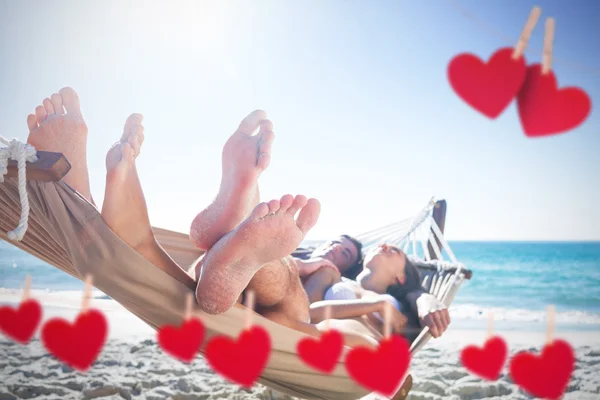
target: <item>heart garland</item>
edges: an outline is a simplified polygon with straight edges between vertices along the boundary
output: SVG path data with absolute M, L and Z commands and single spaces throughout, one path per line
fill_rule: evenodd
M 22 300 L 18 308 L 14 309 L 9 306 L 0 307 L 0 331 L 12 339 L 22 344 L 28 344 L 38 327 L 42 317 L 42 309 L 40 303 L 36 300 L 30 298 L 31 278 L 28 274 L 25 280 Z
M 54 318 L 44 324 L 41 334 L 42 342 L 49 352 L 66 364 L 82 372 L 89 369 L 100 353 L 107 337 L 108 325 L 101 311 L 88 308 L 92 282 L 88 275 L 85 286 L 82 310 L 72 324 L 61 318 Z M 514 382 L 531 395 L 542 398 L 558 399 L 564 394 L 575 367 L 575 358 L 573 349 L 565 340 L 552 340 L 554 325 L 554 306 L 549 306 L 548 311 L 548 342 L 538 356 L 530 352 L 520 352 L 510 360 L 510 374 Z M 247 327 L 236 340 L 221 336 L 212 338 L 206 348 L 206 357 L 209 364 L 219 374 L 248 389 L 257 381 L 267 364 L 271 349 L 271 342 L 268 332 L 260 326 L 252 326 L 252 306 L 247 311 Z M 407 372 L 411 359 L 409 344 L 405 338 L 396 335 L 390 336 L 387 318 L 384 338 L 374 350 L 364 347 L 354 347 L 349 351 L 345 361 L 345 367 L 351 378 L 364 387 L 387 396 L 392 396 Z M 190 363 L 199 351 L 204 338 L 204 327 L 200 320 L 191 317 L 193 298 L 190 294 L 187 303 L 184 323 L 180 327 L 165 325 L 158 331 L 158 342 L 166 353 L 182 361 Z M 483 347 L 467 346 L 462 351 L 460 357 L 462 363 L 470 372 L 487 380 L 497 380 L 505 363 L 508 351 L 506 343 L 500 336 L 492 336 L 493 318 L 490 312 L 488 338 Z M 23 299 L 16 311 L 7 306 L 0 308 L 0 330 L 19 343 L 25 344 L 29 342 L 41 319 L 41 307 L 39 302 L 29 298 L 31 279 L 28 275 L 25 284 Z M 340 358 L 343 347 L 343 335 L 335 330 L 327 330 L 318 339 L 304 338 L 297 345 L 298 356 L 308 365 L 322 372 L 331 373 Z M 253 306 L 253 296 L 249 294 L 249 305 Z
M 105 317 L 101 311 L 89 308 L 89 300 L 91 296 L 92 284 L 92 277 L 88 276 L 85 282 L 84 294 L 81 311 L 72 324 L 62 318 L 54 318 L 47 321 L 42 329 L 41 338 L 43 344 L 49 352 L 61 361 L 79 371 L 84 372 L 88 370 L 98 357 L 106 341 L 108 330 L 108 325 Z
M 192 317 L 193 294 L 188 294 L 187 298 L 184 322 L 179 326 L 166 325 L 161 327 L 157 333 L 159 345 L 166 353 L 179 360 L 187 363 L 191 363 L 198 353 L 202 345 L 204 338 L 204 326 L 200 320 Z
M 459 97 L 473 108 L 488 117 L 494 119 L 506 109 L 512 100 L 516 97 L 519 117 L 524 133 L 529 137 L 540 137 L 554 135 L 574 129 L 585 121 L 591 110 L 591 101 L 586 92 L 579 88 L 574 87 L 558 88 L 557 80 L 551 69 L 551 58 L 554 35 L 554 18 L 548 18 L 545 31 L 543 60 L 542 64 L 533 64 L 527 68 L 523 52 L 542 11 L 539 7 L 534 7 L 517 44 L 514 49 L 502 48 L 495 52 L 486 64 L 477 56 L 467 53 L 459 54 L 450 61 L 448 68 L 448 79 L 452 88 Z

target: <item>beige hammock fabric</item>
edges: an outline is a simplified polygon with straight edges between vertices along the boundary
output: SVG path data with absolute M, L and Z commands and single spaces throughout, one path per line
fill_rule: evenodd
M 131 248 L 110 230 L 95 207 L 63 182 L 27 181 L 27 189 L 30 204 L 29 227 L 22 241 L 18 242 L 9 240 L 6 234 L 18 224 L 21 208 L 16 178 L 7 178 L 0 186 L 0 238 L 79 279 L 90 273 L 94 279 L 94 285 L 155 329 L 166 324 L 181 324 L 187 295 L 192 291 L 182 283 L 152 264 Z M 256 315 L 253 321 L 267 329 L 271 333 L 272 353 L 259 382 L 278 391 L 297 397 L 311 399 L 357 399 L 370 393 L 350 379 L 343 363 L 344 355 L 332 375 L 325 375 L 305 365 L 296 355 L 296 343 L 307 335 L 282 326 Z M 207 315 L 198 309 L 194 311 L 206 327 L 206 341 L 216 334 L 236 337 L 245 327 L 245 308 L 237 307 L 226 313 L 216 316 Z M 178 264 L 188 270 L 202 253 L 191 242 L 186 235 L 155 228 L 157 239 Z M 452 274 L 440 266 L 426 270 L 424 281 L 429 280 L 428 290 L 449 304 L 464 279 L 464 273 Z M 413 355 L 430 339 L 425 329 L 412 346 Z M 365 333 L 364 327 L 357 322 L 355 331 Z M 458 274 L 458 279 L 448 280 Z
M 95 286 L 156 329 L 165 324 L 178 324 L 182 323 L 186 297 L 191 291 L 185 285 L 156 267 L 132 249 L 110 230 L 94 207 L 64 183 L 29 181 L 27 186 L 31 208 L 27 233 L 21 242 L 10 241 L 6 235 L 19 222 L 20 204 L 16 179 L 8 178 L 0 186 L 0 237 L 18 247 L 79 279 L 89 274 L 93 275 Z M 301 398 L 332 399 L 356 399 L 368 394 L 367 390 L 354 383 L 347 374 L 341 361 L 332 375 L 327 376 L 303 364 L 296 355 L 296 343 L 306 335 L 282 326 L 256 315 L 254 323 L 264 326 L 271 334 L 273 349 L 267 366 L 259 382 L 279 391 Z M 209 316 L 196 309 L 195 314 L 201 319 L 207 329 L 207 339 L 217 334 L 225 334 L 235 338 L 244 328 L 244 309 L 234 308 L 227 313 L 216 316 Z M 201 253 L 191 243 L 186 236 L 162 230 L 157 230 L 159 241 L 180 265 L 190 265 Z

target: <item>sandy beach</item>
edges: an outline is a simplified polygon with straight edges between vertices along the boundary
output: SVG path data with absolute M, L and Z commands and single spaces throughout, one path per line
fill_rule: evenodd
M 59 362 L 45 350 L 38 336 L 27 345 L 21 345 L 0 334 L 0 400 L 37 398 L 42 399 L 219 399 L 291 399 L 258 384 L 247 390 L 229 382 L 212 371 L 203 358 L 199 357 L 190 365 L 178 361 L 165 354 L 157 344 L 155 332 L 115 302 L 98 293 L 92 301 L 92 306 L 102 310 L 110 322 L 109 338 L 97 361 L 87 373 L 80 373 Z M 486 331 L 455 329 L 451 327 L 444 337 L 432 341 L 413 358 L 411 370 L 414 382 L 409 399 L 532 399 L 511 382 L 507 368 L 497 382 L 487 382 L 472 375 L 460 365 L 459 356 L 461 349 L 468 344 L 482 344 L 486 336 Z M 568 341 L 576 351 L 577 364 L 564 399 L 600 399 L 600 335 L 596 332 L 559 332 L 555 335 Z M 37 292 L 33 295 L 44 304 L 44 320 L 58 316 L 71 320 L 77 315 L 79 299 L 76 292 L 62 293 Z M 524 350 L 538 351 L 545 340 L 544 332 L 497 331 L 508 343 L 511 354 Z M 20 298 L 19 290 L 1 289 L 0 304 L 16 304 Z

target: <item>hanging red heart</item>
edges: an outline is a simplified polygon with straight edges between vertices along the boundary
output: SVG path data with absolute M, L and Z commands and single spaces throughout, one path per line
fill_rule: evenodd
M 552 343 L 547 345 L 543 348 L 540 356 L 526 352 L 519 353 L 512 358 L 510 365 L 510 373 L 513 381 L 523 389 L 532 395 L 540 398 L 559 399 L 565 391 L 575 366 L 575 359 L 573 350 L 569 344 L 562 340 L 556 340 Z
M 562 133 L 572 129 L 584 122 L 591 110 L 591 100 L 584 90 L 574 87 L 569 87 L 558 90 L 557 81 L 553 71 L 550 71 L 546 74 L 542 74 L 542 68 L 540 64 L 535 64 L 528 67 L 525 82 L 518 95 L 517 101 L 520 120 L 526 135 L 530 137 L 538 137 Z
M 107 337 L 108 325 L 104 316 L 99 310 L 91 309 L 78 315 L 73 324 L 62 318 L 55 318 L 46 322 L 42 329 L 41 336 L 42 342 L 49 352 L 55 356 L 60 360 L 73 368 L 83 372 L 89 369 L 98 356 L 103 347 Z
M 496 118 L 510 103 L 517 94 L 525 79 L 526 73 L 526 64 L 523 55 L 516 60 L 512 59 L 513 48 L 502 48 L 495 52 L 486 63 L 473 54 L 463 53 L 453 58 L 448 67 L 448 78 L 453 89 L 462 100 L 489 118 Z
M 200 349 L 204 338 L 204 327 L 199 319 L 193 318 L 186 321 L 179 327 L 167 325 L 162 327 L 158 332 L 158 342 L 165 352 L 178 359 L 187 363 L 191 363 Z
M 8 306 L 0 307 L 0 329 L 5 335 L 22 344 L 27 344 L 33 336 L 38 326 L 42 316 L 42 308 L 38 301 L 30 299 L 22 302 L 16 310 Z
M 244 387 L 249 388 L 254 384 L 262 372 L 266 365 L 271 351 L 271 342 L 268 332 L 263 328 L 259 326 L 254 326 L 251 328 L 243 331 L 239 336 L 237 341 L 223 336 L 218 336 L 211 339 L 206 346 L 206 355 L 209 365 L 218 373 L 230 380 Z
M 506 360 L 508 349 L 505 341 L 498 335 L 487 340 L 482 349 L 474 345 L 465 347 L 461 353 L 461 361 L 467 370 L 485 379 L 492 380 L 497 380 L 499 377 Z
M 400 384 L 408 369 L 411 358 L 408 342 L 404 338 L 397 335 L 393 335 L 389 339 L 385 339 L 380 342 L 378 347 L 375 351 L 365 347 L 356 347 L 349 351 L 345 361 L 346 368 L 350 376 L 358 383 L 368 389 L 373 390 L 385 396 L 393 396 Z
M 341 334 L 337 331 L 333 330 L 329 330 L 321 335 L 317 340 L 309 337 L 305 338 L 298 342 L 297 349 L 298 354 L 301 359 L 310 366 L 323 372 L 327 373 L 331 373 L 335 367 L 342 353 L 344 340 Z

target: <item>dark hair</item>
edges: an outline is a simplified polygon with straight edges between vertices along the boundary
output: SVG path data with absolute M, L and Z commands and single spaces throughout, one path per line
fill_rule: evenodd
M 347 278 L 354 280 L 362 270 L 362 260 L 363 262 L 362 248 L 363 246 L 361 242 L 354 238 L 346 234 L 344 234 L 339 236 L 348 240 L 353 243 L 357 250 L 357 258 L 353 264 L 341 275 Z
M 405 273 L 406 279 L 404 284 L 397 283 L 388 287 L 386 292 L 392 296 L 401 303 L 406 302 L 406 295 L 411 292 L 419 290 L 424 290 L 422 286 L 420 274 L 417 268 L 411 260 L 405 255 Z

